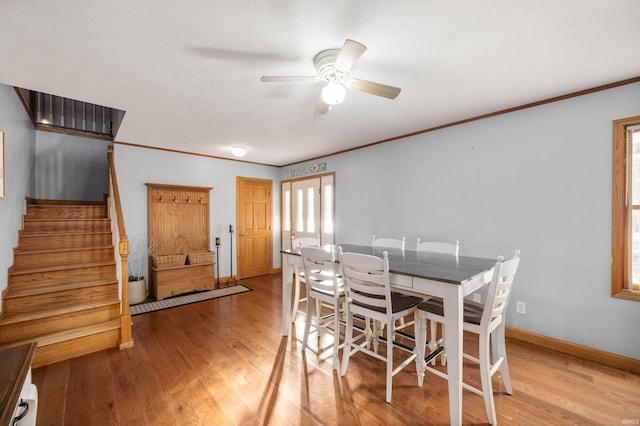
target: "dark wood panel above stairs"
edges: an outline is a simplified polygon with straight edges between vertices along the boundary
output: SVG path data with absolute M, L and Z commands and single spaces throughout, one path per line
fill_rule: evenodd
M 18 246 L 14 251 L 14 264 L 9 270 L 8 286 L 2 293 L 2 315 L 0 319 L 0 348 L 32 341 L 38 341 L 33 367 L 49 364 L 111 347 L 118 347 L 120 336 L 120 307 L 116 269 L 115 254 L 106 203 L 90 202 L 28 200 L 23 230 L 19 232 Z

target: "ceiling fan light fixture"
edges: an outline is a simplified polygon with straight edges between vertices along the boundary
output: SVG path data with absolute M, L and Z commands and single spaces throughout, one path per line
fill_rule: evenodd
M 339 104 L 343 102 L 345 98 L 345 94 L 346 90 L 343 86 L 336 82 L 329 82 L 322 90 L 321 95 L 324 102 L 329 105 L 335 105 Z
M 244 157 L 247 153 L 247 148 L 243 146 L 237 145 L 235 145 L 231 147 L 231 151 L 234 156 L 240 158 Z

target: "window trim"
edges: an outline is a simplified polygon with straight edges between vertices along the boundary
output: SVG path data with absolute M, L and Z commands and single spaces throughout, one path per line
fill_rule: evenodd
M 640 116 L 636 116 L 613 121 L 612 168 L 612 230 L 611 253 L 611 296 L 629 300 L 640 301 L 640 291 L 636 291 L 629 288 L 631 260 L 630 245 L 630 216 L 631 210 L 627 205 L 627 187 L 629 176 L 627 165 L 628 150 L 627 145 L 627 127 L 636 125 L 640 125 Z

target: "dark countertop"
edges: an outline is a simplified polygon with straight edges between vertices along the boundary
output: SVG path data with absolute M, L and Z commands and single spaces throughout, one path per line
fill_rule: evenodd
M 7 425 L 11 422 L 14 411 L 19 399 L 21 391 L 35 352 L 36 347 L 36 343 L 30 343 L 0 350 L 0 384 L 0 425 Z
M 384 251 L 388 252 L 389 268 L 391 273 L 457 284 L 462 284 L 465 280 L 491 269 L 496 263 L 496 259 L 481 258 L 430 252 L 420 252 L 390 248 L 386 248 L 347 244 L 338 244 L 344 252 L 350 252 L 373 255 L 381 257 Z M 283 253 L 299 255 L 299 251 L 293 250 L 282 250 Z

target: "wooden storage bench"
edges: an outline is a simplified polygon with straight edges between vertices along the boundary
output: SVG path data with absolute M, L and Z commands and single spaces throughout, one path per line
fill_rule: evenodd
M 152 279 L 150 283 L 150 295 L 158 300 L 185 293 L 204 290 L 211 290 L 215 288 L 214 269 L 214 262 L 209 263 L 192 265 L 187 265 L 158 269 L 152 267 Z
M 210 187 L 202 187 L 147 183 L 148 189 L 148 208 L 149 240 L 155 243 L 150 253 L 149 272 L 150 277 L 149 288 L 150 297 L 159 300 L 173 296 L 196 291 L 215 289 L 214 266 L 214 254 L 211 250 L 210 241 Z

